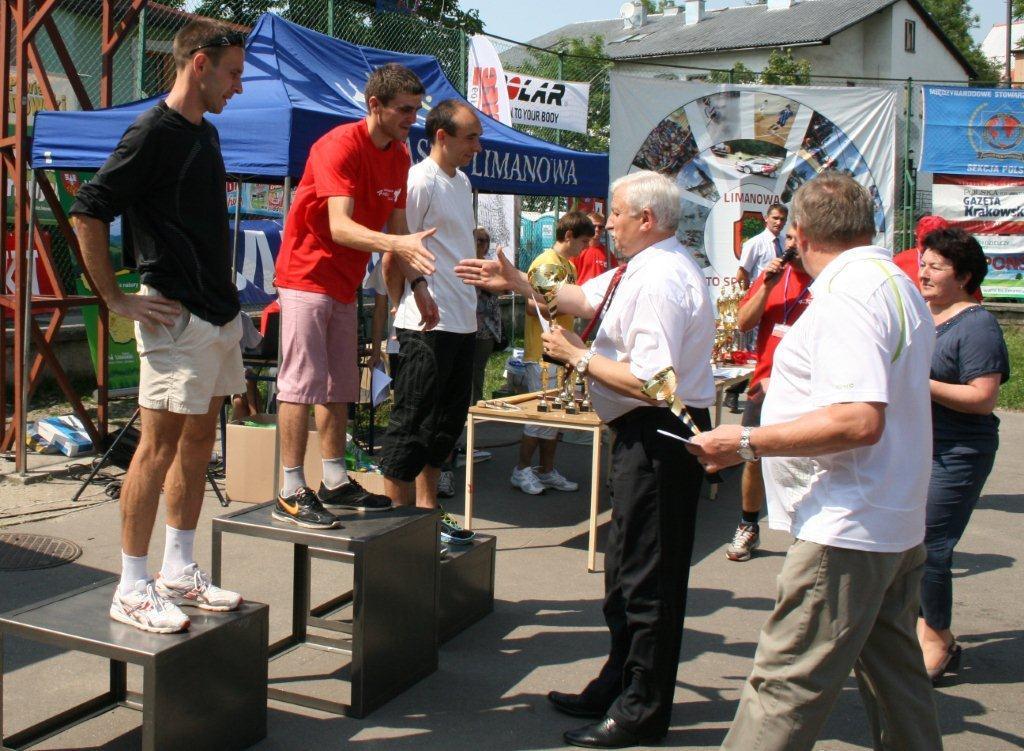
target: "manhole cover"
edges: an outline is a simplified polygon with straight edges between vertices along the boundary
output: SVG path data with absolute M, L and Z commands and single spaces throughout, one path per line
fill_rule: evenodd
M 0 570 L 29 570 L 53 567 L 74 561 L 82 554 L 81 546 L 65 539 L 41 535 L 17 533 L 0 533 Z

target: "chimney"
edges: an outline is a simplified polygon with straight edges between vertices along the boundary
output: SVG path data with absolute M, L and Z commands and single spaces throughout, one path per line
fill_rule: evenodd
M 675 4 L 674 0 L 666 0 L 662 8 L 662 14 L 666 17 L 678 15 L 680 11 L 679 7 Z
M 694 25 L 705 19 L 707 16 L 705 5 L 705 0 L 687 0 L 685 6 L 685 25 Z
M 790 9 L 796 4 L 796 0 L 767 0 L 767 10 L 777 10 Z

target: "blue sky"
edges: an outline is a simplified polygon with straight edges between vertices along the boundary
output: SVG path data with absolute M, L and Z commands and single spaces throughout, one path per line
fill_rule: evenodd
M 489 32 L 520 41 L 526 41 L 554 28 L 576 21 L 614 18 L 623 0 L 562 0 L 555 2 L 548 0 L 461 0 L 460 5 L 463 9 L 478 8 Z M 981 40 L 994 23 L 1001 23 L 1005 17 L 1005 0 L 972 0 L 971 4 L 974 10 L 981 18 L 979 26 L 973 31 L 975 38 Z M 709 0 L 708 7 L 712 9 L 742 4 L 744 0 Z

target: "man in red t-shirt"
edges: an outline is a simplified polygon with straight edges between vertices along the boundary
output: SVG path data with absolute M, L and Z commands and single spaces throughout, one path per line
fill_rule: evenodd
M 278 378 L 278 395 L 283 484 L 272 516 L 308 528 L 336 527 L 338 519 L 323 507 L 368 510 L 390 509 L 391 503 L 385 496 L 369 493 L 347 475 L 345 463 L 347 409 L 358 396 L 356 293 L 363 279 L 371 253 L 393 253 L 402 265 L 424 275 L 433 273 L 433 256 L 422 243 L 435 229 L 410 234 L 405 217 L 405 196 L 410 157 L 405 141 L 421 107 L 424 88 L 417 76 L 405 66 L 387 63 L 370 74 L 365 89 L 367 118 L 333 129 L 313 144 L 286 223 L 275 279 L 281 305 L 281 360 Z M 307 438 L 309 405 L 314 405 L 323 463 L 323 481 L 315 494 L 306 484 L 303 467 Z M 438 311 L 425 285 L 415 285 L 417 306 L 428 328 L 437 323 Z
M 601 243 L 606 217 L 598 211 L 587 214 L 594 226 L 595 233 L 591 242 L 576 258 L 571 259 L 577 273 L 577 284 L 581 285 L 585 282 L 605 272 L 618 266 L 616 258 L 608 253 L 607 248 Z
M 756 427 L 760 425 L 761 410 L 771 371 L 774 353 L 786 332 L 805 310 L 811 299 L 810 287 L 813 280 L 803 269 L 798 255 L 792 261 L 784 266 L 781 258 L 772 259 L 741 300 L 737 323 L 742 331 L 758 328 L 756 348 L 758 363 L 751 377 L 746 403 L 741 422 L 744 427 Z M 744 466 L 742 481 L 742 516 L 731 543 L 726 552 L 728 560 L 747 561 L 759 544 L 758 518 L 765 498 L 760 462 L 747 462 Z M 786 232 L 784 251 L 795 249 L 795 240 L 791 232 Z

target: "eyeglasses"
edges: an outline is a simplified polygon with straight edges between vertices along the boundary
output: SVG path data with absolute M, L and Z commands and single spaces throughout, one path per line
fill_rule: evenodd
M 239 32 L 230 32 L 230 33 L 217 37 L 207 42 L 192 49 L 188 53 L 188 57 L 202 49 L 219 47 L 244 46 L 245 38 L 243 34 Z
M 476 238 L 475 240 L 476 244 L 490 244 L 490 240 L 489 236 L 484 238 Z

